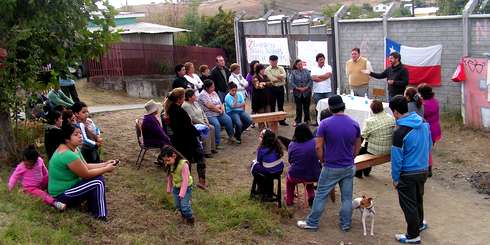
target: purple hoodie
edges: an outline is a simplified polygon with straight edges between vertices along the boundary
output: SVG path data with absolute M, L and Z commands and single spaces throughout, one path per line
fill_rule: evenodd
M 430 130 L 433 143 L 437 142 L 438 141 L 442 138 L 442 133 L 440 123 L 439 108 L 439 104 L 436 98 L 434 96 L 433 98 L 426 100 L 424 100 L 424 119 L 428 122 L 430 126 Z

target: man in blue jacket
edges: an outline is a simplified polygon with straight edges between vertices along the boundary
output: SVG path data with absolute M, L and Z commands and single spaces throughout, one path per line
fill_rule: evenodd
M 391 153 L 392 175 L 393 184 L 398 192 L 400 206 L 404 213 L 405 219 L 407 223 L 407 234 L 396 234 L 395 237 L 400 243 L 410 243 L 417 244 L 421 243 L 420 235 L 420 231 L 427 229 L 427 225 L 424 221 L 423 210 L 423 203 L 424 185 L 427 179 L 429 156 L 432 143 L 428 123 L 414 112 L 408 113 L 408 102 L 403 96 L 397 95 L 391 99 L 389 106 L 392 111 L 395 118 L 397 127 L 394 132 Z

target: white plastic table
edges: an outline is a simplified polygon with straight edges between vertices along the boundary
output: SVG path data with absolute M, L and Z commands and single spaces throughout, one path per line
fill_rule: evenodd
M 358 122 L 361 129 L 363 129 L 365 120 L 372 114 L 370 107 L 372 99 L 367 99 L 363 97 L 346 95 L 341 95 L 342 99 L 346 106 L 345 113 Z M 323 110 L 328 108 L 328 98 L 320 100 L 317 104 L 316 109 L 319 113 L 318 114 L 317 119 L 318 125 L 320 122 L 320 112 Z M 385 111 L 387 111 L 390 115 L 393 112 L 389 108 L 389 104 L 383 102 L 383 106 Z

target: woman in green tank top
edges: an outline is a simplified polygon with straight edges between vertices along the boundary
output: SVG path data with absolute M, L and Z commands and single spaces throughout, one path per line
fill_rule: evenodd
M 48 186 L 48 192 L 59 201 L 65 203 L 69 207 L 78 205 L 87 200 L 89 210 L 94 217 L 102 220 L 106 220 L 107 212 L 105 196 L 105 183 L 102 175 L 113 170 L 119 161 L 113 160 L 96 164 L 87 164 L 82 156 L 78 147 L 82 144 L 82 138 L 80 130 L 68 122 L 63 122 L 62 129 L 64 143 L 59 146 L 49 161 Z

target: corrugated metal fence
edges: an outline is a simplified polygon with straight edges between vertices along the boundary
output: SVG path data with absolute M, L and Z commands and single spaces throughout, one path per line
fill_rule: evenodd
M 215 57 L 219 55 L 225 55 L 224 49 L 218 48 L 213 48 L 190 46 L 179 46 L 152 44 L 135 43 L 119 43 L 111 46 L 110 50 L 102 57 L 98 60 L 87 61 L 88 73 L 91 79 L 121 79 L 125 76 L 163 74 L 174 74 L 174 68 L 176 64 L 182 64 L 188 61 L 194 63 L 197 72 L 200 65 L 205 64 L 212 67 L 215 63 Z

